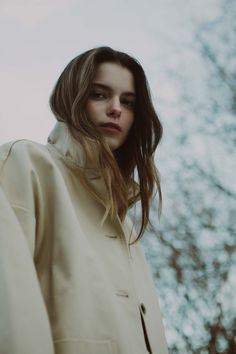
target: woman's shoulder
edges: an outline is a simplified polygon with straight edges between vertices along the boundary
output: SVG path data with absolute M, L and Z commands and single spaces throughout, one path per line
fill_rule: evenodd
M 12 152 L 17 153 L 29 152 L 27 153 L 34 152 L 42 153 L 46 150 L 47 150 L 45 145 L 26 139 L 21 139 L 19 140 L 15 140 L 7 142 L 1 145 L 0 146 L 0 155 L 1 157 L 6 154 L 8 155 Z
M 46 146 L 37 142 L 32 141 L 25 139 L 17 140 L 8 142 L 0 146 L 0 169 L 2 169 L 6 163 L 24 166 L 24 169 L 27 165 L 32 165 L 36 162 L 50 160 L 51 156 Z

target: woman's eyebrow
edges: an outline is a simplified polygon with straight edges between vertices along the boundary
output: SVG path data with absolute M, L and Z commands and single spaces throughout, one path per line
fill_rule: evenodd
M 99 83 L 96 83 L 96 82 L 92 84 L 93 88 L 98 88 L 111 92 L 113 91 L 111 87 L 110 86 Z M 135 93 L 130 91 L 125 91 L 127 92 L 123 92 L 122 95 L 133 97 L 135 98 L 136 97 Z

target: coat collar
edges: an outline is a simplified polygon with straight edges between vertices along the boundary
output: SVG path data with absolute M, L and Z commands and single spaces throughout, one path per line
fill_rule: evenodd
M 48 138 L 48 143 L 54 146 L 55 149 L 67 159 L 71 161 L 71 162 L 79 167 L 83 168 L 84 166 L 85 161 L 85 157 L 82 146 L 81 146 L 79 142 L 75 141 L 73 137 L 71 135 L 66 123 L 57 121 L 55 125 Z M 88 168 L 95 169 L 90 165 L 92 164 L 88 164 Z
M 82 147 L 80 143 L 74 140 L 66 124 L 66 123 L 58 121 L 55 125 L 48 138 L 48 145 L 53 147 L 64 159 L 69 166 L 73 168 L 77 169 L 78 172 L 84 170 L 85 158 L 84 152 Z M 90 183 L 104 201 L 107 199 L 107 192 L 104 181 L 99 171 L 93 166 L 91 161 L 88 161 L 86 167 L 85 174 L 86 178 L 90 181 Z

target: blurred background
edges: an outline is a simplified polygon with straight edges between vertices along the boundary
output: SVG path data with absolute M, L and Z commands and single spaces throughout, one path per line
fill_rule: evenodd
M 0 0 L 0 36 L 1 40 L 0 91 L 1 98 L 0 113 L 0 145 L 9 140 L 25 138 L 44 143 L 56 121 L 49 109 L 48 100 L 51 91 L 59 75 L 68 62 L 79 53 L 96 46 L 105 45 L 127 52 L 138 59 L 143 66 L 150 84 L 154 103 L 165 132 L 156 154 L 156 163 L 161 176 L 163 199 L 163 210 L 160 222 L 157 217 L 157 199 L 153 205 L 151 218 L 154 227 L 147 230 L 142 242 L 154 279 L 160 303 L 170 353 L 236 353 L 236 151 L 236 4 L 236 0 L 98 0 Z

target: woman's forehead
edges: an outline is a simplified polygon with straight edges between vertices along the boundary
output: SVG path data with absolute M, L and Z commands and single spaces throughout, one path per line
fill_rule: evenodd
M 98 84 L 102 84 L 111 88 L 114 90 L 118 90 L 124 92 L 129 92 L 135 94 L 135 87 L 133 73 L 132 75 L 131 71 L 117 63 L 107 62 L 105 62 L 98 65 L 93 82 L 94 83 Z

